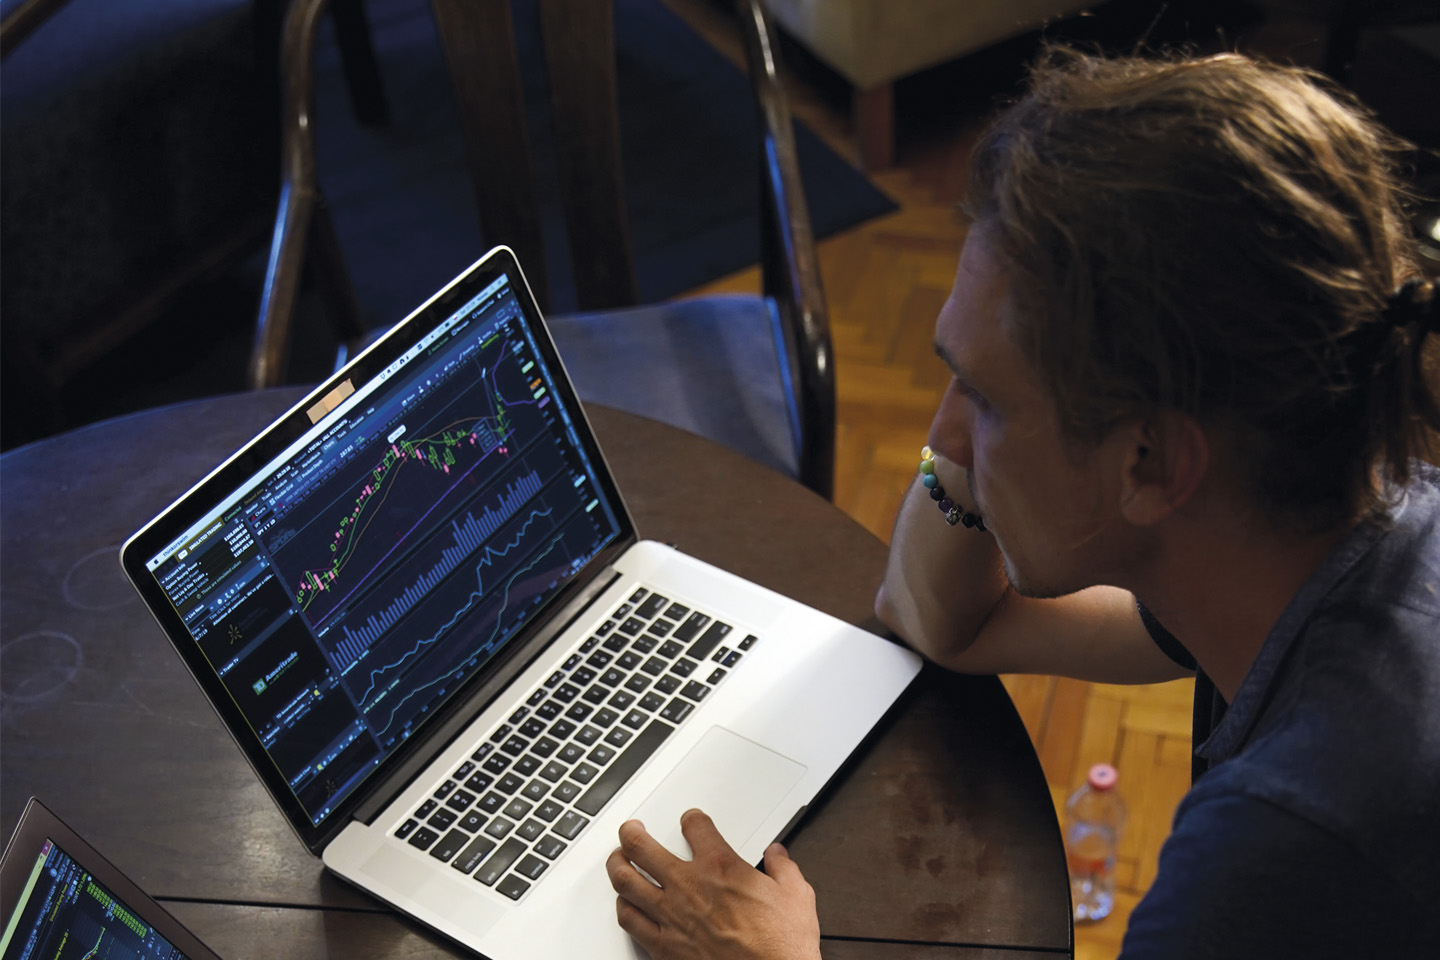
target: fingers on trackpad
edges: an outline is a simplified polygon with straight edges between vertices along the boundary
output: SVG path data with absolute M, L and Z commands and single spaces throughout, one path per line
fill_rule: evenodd
M 678 856 L 690 860 L 693 854 L 680 829 L 680 815 L 692 808 L 699 808 L 709 815 L 725 840 L 745 857 L 742 849 L 806 772 L 806 766 L 717 725 L 711 728 L 640 806 L 633 815 L 643 823 L 650 834 Z

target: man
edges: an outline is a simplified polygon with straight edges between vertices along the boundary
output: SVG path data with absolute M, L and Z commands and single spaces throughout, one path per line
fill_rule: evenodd
M 919 477 L 902 507 L 876 612 L 907 642 L 942 666 L 965 672 L 1052 673 L 1107 683 L 1196 677 L 1197 781 L 1180 806 L 1151 891 L 1130 917 L 1127 957 L 1440 956 L 1440 654 L 1440 472 L 1417 461 L 1440 414 L 1423 353 L 1440 317 L 1405 230 L 1392 158 L 1398 145 L 1354 108 L 1302 73 L 1227 55 L 1203 60 L 1103 61 L 1059 50 L 1033 72 L 1030 92 L 987 133 L 974 158 L 970 228 L 952 294 L 936 322 L 936 350 L 955 374 L 932 424 L 933 471 L 943 516 Z M 780 847 L 768 850 L 764 875 L 739 862 L 701 813 L 683 820 L 696 860 L 675 859 L 632 821 L 609 863 L 621 924 L 657 957 L 818 957 L 812 894 Z

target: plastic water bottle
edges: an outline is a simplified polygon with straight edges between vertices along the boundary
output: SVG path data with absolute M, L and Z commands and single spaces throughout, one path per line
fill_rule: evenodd
M 1111 764 L 1099 763 L 1090 768 L 1086 782 L 1069 797 L 1065 809 L 1065 841 L 1075 921 L 1097 921 L 1108 915 L 1113 907 L 1116 854 L 1126 815 L 1125 806 L 1116 789 L 1118 774 Z

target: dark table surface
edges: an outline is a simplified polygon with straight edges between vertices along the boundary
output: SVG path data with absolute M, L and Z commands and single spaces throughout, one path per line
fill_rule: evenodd
M 400 958 L 468 955 L 329 874 L 298 842 L 120 571 L 117 548 L 126 537 L 303 395 L 289 389 L 204 400 L 108 421 L 10 452 L 0 459 L 0 830 L 9 836 L 29 795 L 38 796 L 228 960 L 292 957 Z M 1072 953 L 1068 885 L 1059 831 L 1038 760 L 1004 689 L 994 677 L 961 677 L 929 667 L 789 840 L 790 850 L 816 891 L 827 959 L 1052 958 Z M 847 620 L 878 631 L 870 603 L 884 566 L 885 546 L 831 505 L 780 475 L 690 433 L 594 406 L 589 414 L 640 532 Z

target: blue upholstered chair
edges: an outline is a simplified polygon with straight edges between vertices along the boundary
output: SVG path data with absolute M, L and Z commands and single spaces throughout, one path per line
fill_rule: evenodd
M 761 0 L 739 0 L 739 11 L 761 123 L 755 150 L 760 172 L 763 287 L 761 295 L 690 299 L 638 307 L 621 177 L 612 0 L 539 0 L 566 228 L 580 313 L 549 318 L 562 359 L 582 398 L 661 420 L 719 441 L 800 480 L 826 498 L 831 495 L 835 428 L 833 359 L 826 312 L 796 158 L 789 110 L 776 77 L 776 51 Z M 547 304 L 546 264 L 535 197 L 509 3 L 504 0 L 430 0 L 457 99 L 483 235 L 515 249 L 542 306 Z M 360 311 L 317 177 L 313 113 L 316 33 L 328 0 L 295 0 L 286 26 L 282 73 L 285 92 L 284 182 L 250 369 L 256 387 L 282 383 L 302 266 L 311 261 L 336 335 L 355 346 L 363 340 Z

